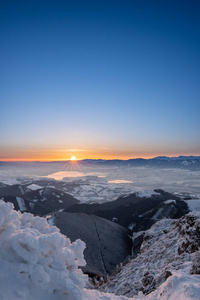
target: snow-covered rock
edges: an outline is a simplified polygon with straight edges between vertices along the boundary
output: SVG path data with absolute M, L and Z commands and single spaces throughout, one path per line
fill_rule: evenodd
M 45 218 L 35 217 L 28 213 L 22 214 L 13 210 L 13 204 L 7 203 L 0 201 L 0 263 L 1 267 L 0 278 L 0 300 L 17 299 L 65 299 L 64 294 L 70 294 L 72 299 L 81 299 L 82 291 L 87 278 L 78 267 L 85 265 L 83 254 L 85 245 L 80 239 L 71 244 L 69 239 L 60 233 L 58 229 L 54 226 L 49 226 Z
M 190 213 L 178 220 L 163 219 L 155 224 L 147 231 L 143 233 L 143 242 L 141 246 L 140 252 L 136 258 L 132 260 L 107 282 L 104 286 L 100 288 L 101 291 L 114 293 L 117 295 L 124 295 L 131 297 L 139 295 L 141 299 L 166 299 L 182 299 L 200 299 L 200 223 L 200 214 Z

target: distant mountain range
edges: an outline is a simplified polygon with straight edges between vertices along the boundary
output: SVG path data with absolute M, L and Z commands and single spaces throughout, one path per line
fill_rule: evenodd
M 91 159 L 86 159 L 81 161 L 82 163 L 86 163 L 93 164 L 101 166 L 126 166 L 147 167 L 168 168 L 179 168 L 192 170 L 196 171 L 200 170 L 200 156 L 181 156 L 175 157 L 159 156 L 157 157 L 148 159 L 140 158 L 125 160 L 116 159 L 112 160 L 105 160 L 99 159 L 95 160 Z
M 107 163 L 125 163 L 144 162 L 163 161 L 190 161 L 194 160 L 196 163 L 196 161 L 200 161 L 200 156 L 180 156 L 174 157 L 162 156 L 158 156 L 156 157 L 147 159 L 143 158 L 135 158 L 126 160 L 118 159 L 113 159 L 109 160 L 105 159 L 86 159 L 80 160 L 81 162 L 92 163 L 98 163 L 102 164 Z M 42 163 L 49 164 L 59 163 L 68 162 L 66 161 L 49 161 L 45 162 L 39 161 L 35 161 L 25 162 L 21 161 L 22 164 L 23 163 L 30 164 L 30 166 L 34 164 L 38 164 Z M 1 164 L 13 164 L 20 163 L 21 162 L 10 161 L 11 162 L 4 161 L 0 161 Z
M 161 161 L 185 161 L 183 160 L 189 161 L 193 160 L 197 161 L 200 160 L 200 156 L 184 156 L 172 157 L 162 156 L 158 156 L 156 157 L 147 159 L 143 158 L 137 158 L 125 160 L 117 159 L 110 160 L 102 159 L 85 159 L 81 161 L 84 162 L 104 163 L 111 162 L 123 162 L 125 163 L 140 162 L 144 161 L 143 162 Z
M 88 159 L 80 160 L 79 163 L 82 166 L 88 167 L 92 166 L 99 167 L 143 167 L 165 169 L 172 169 L 174 168 L 179 169 L 183 169 L 193 171 L 200 171 L 200 156 L 180 156 L 176 157 L 158 156 L 150 159 L 138 158 L 125 160 L 117 159 L 108 160 L 100 159 Z M 37 168 L 37 173 L 39 169 L 47 171 L 48 169 L 51 174 L 52 169 L 59 168 L 64 164 L 68 165 L 69 161 L 60 161 L 42 162 L 36 161 L 38 162 L 4 162 L 0 161 L 0 168 L 6 168 L 7 166 L 12 167 L 24 167 L 28 168 L 33 169 Z M 44 175 L 49 174 L 44 172 L 39 175 Z

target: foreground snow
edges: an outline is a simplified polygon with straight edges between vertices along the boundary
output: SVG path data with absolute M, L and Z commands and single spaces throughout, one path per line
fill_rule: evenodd
M 168 280 L 164 283 L 154 292 L 145 297 L 141 297 L 141 299 L 150 300 L 158 300 L 156 299 L 163 300 L 199 300 L 200 298 L 200 280 L 199 275 L 184 275 L 183 272 L 174 272 L 173 276 L 169 277 Z
M 13 210 L 13 205 L 10 203 L 6 203 L 0 200 L 0 263 L 1 267 L 0 278 L 0 300 L 6 300 L 10 299 L 31 300 L 53 300 L 68 299 L 72 300 L 91 299 L 100 299 L 104 300 L 109 299 L 128 299 L 124 297 L 105 296 L 101 293 L 84 289 L 87 278 L 78 267 L 86 265 L 83 256 L 83 252 L 85 245 L 80 239 L 71 244 L 69 239 L 60 233 L 58 228 L 54 226 L 50 226 L 45 218 L 35 217 L 31 214 L 27 213 L 22 214 Z
M 87 278 L 78 267 L 86 264 L 83 257 L 83 252 L 85 245 L 82 241 L 78 240 L 73 243 L 66 237 L 60 233 L 58 228 L 49 225 L 46 219 L 34 216 L 27 213 L 22 214 L 13 210 L 12 204 L 0 201 L 0 263 L 1 267 L 0 278 L 0 300 L 37 300 L 99 300 L 127 300 L 127 297 L 106 293 L 102 293 L 96 290 L 91 290 L 84 288 L 87 281 Z M 165 300 L 173 300 L 177 299 L 188 300 L 195 300 L 200 299 L 200 282 L 199 275 L 191 275 L 192 261 L 186 257 L 183 268 L 174 268 L 172 275 L 155 290 L 150 294 L 144 296 L 142 292 L 134 296 L 133 300 L 139 299 L 154 300 L 160 299 Z M 130 284 L 130 289 L 135 282 L 130 283 L 128 278 L 124 273 L 124 277 L 119 284 L 123 290 L 123 283 Z M 155 234 L 155 227 L 152 233 Z
M 0 258 L 1 271 L 0 276 L 0 299 L 47 299 L 54 299 L 53 295 L 62 296 L 66 291 L 75 299 L 80 297 L 82 289 L 87 278 L 82 273 L 78 268 L 78 265 L 84 265 L 83 250 L 85 246 L 83 242 L 78 240 L 72 244 L 69 239 L 62 235 L 56 227 L 49 226 L 46 220 L 26 213 L 22 214 L 13 210 L 12 204 L 1 201 L 0 204 Z

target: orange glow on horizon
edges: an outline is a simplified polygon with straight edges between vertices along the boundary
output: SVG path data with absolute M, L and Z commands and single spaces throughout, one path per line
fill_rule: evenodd
M 80 151 L 75 152 L 75 155 L 66 157 L 66 149 L 62 151 L 53 150 L 45 153 L 38 153 L 36 150 L 35 153 L 27 154 L 22 153 L 22 155 L 19 154 L 15 156 L 14 155 L 7 158 L 5 154 L 0 160 L 0 161 L 5 162 L 47 162 L 60 161 L 71 162 L 71 164 L 75 164 L 79 161 L 86 159 L 100 159 L 111 160 L 115 159 L 126 160 L 140 158 L 148 159 L 153 158 L 159 156 L 164 156 L 173 157 L 182 155 L 184 156 L 188 156 L 192 155 L 196 156 L 200 156 L 200 153 L 174 153 L 170 152 L 170 153 L 151 152 L 143 151 L 135 153 L 131 154 L 131 151 L 115 151 L 117 152 L 112 151 L 108 152 L 109 151 L 104 151 L 104 152 L 96 150 Z
M 62 161 L 70 161 L 71 163 L 87 159 L 91 159 L 114 160 L 114 159 L 125 160 L 131 159 L 142 158 L 148 159 L 156 156 L 143 156 L 145 155 L 139 156 L 126 156 L 118 155 L 120 156 L 112 155 L 104 155 L 106 156 L 100 155 L 88 155 L 86 156 L 82 156 L 79 158 L 75 157 L 75 159 L 63 157 L 61 158 L 54 157 L 46 158 L 43 157 L 39 158 L 10 158 L 6 159 L 6 158 L 1 159 L 0 157 L 0 161 L 7 162 L 43 162 Z

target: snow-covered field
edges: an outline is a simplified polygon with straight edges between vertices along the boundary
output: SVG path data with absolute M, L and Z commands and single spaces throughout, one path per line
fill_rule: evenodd
M 194 199 L 190 200 L 186 200 L 186 202 L 188 206 L 190 211 L 195 211 L 193 212 L 198 211 L 200 212 L 200 200 Z
M 26 187 L 30 190 L 37 190 L 42 188 L 42 187 L 36 184 L 31 184 Z

